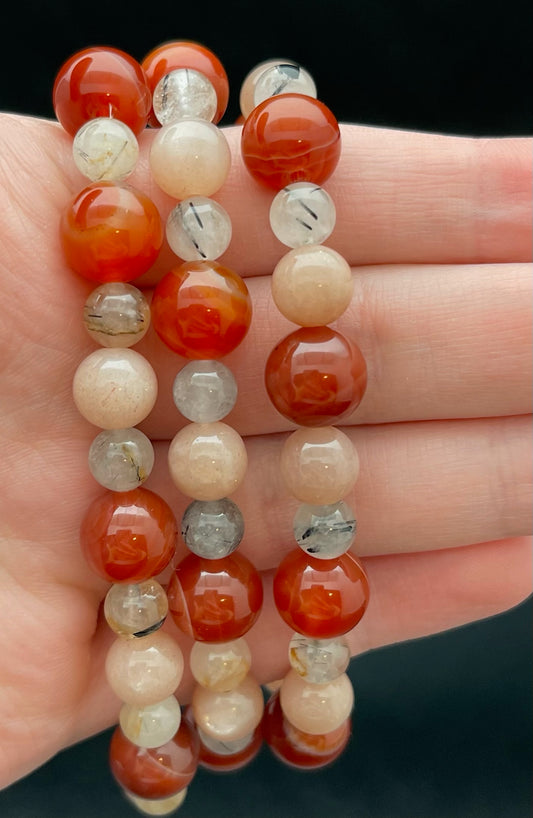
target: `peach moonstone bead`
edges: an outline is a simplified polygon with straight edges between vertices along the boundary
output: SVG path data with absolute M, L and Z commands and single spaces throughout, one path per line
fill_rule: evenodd
M 243 681 L 251 666 L 251 654 L 247 642 L 242 638 L 223 643 L 194 642 L 189 659 L 191 672 L 198 683 L 205 687 L 217 692 L 227 692 L 238 686 Z
M 280 703 L 284 714 L 288 721 L 298 729 L 313 735 L 328 733 L 338 728 L 350 715 L 354 702 L 354 697 L 352 685 L 348 676 L 344 673 L 332 681 L 322 684 L 314 684 L 306 681 L 297 673 L 292 668 L 283 680 L 280 690 Z
M 264 700 L 261 688 L 255 679 L 248 674 L 240 685 L 227 692 L 217 692 L 198 685 L 193 692 L 192 703 L 194 717 L 198 727 L 207 735 L 222 741 L 232 741 L 243 738 L 253 732 L 261 720 L 264 707 Z
M 131 639 L 120 637 L 111 645 L 106 658 L 106 675 L 110 686 L 118 697 L 124 702 L 137 706 L 150 705 L 161 701 L 173 694 L 181 680 L 184 668 L 184 661 L 180 647 L 172 637 L 165 633 L 158 631 L 138 639 Z

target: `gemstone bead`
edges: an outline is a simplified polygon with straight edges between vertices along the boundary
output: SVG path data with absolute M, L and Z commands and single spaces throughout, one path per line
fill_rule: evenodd
M 334 680 L 348 669 L 350 658 L 350 651 L 347 641 L 342 637 L 327 639 L 315 639 L 296 633 L 292 638 L 289 645 L 289 660 L 292 667 L 305 681 L 314 684 L 322 684 Z
M 191 421 L 203 423 L 215 422 L 225 417 L 234 407 L 237 397 L 237 385 L 231 370 L 218 360 L 197 360 L 185 365 L 176 376 L 173 387 L 173 396 L 176 406 L 183 416 Z
M 119 636 L 108 650 L 105 667 L 107 680 L 114 693 L 124 702 L 137 706 L 151 705 L 161 701 L 174 693 L 183 677 L 184 663 L 182 652 L 176 641 L 166 633 L 158 631 L 137 639 L 127 639 Z
M 354 697 L 352 685 L 348 676 L 343 673 L 335 679 L 325 684 L 312 684 L 304 680 L 292 668 L 285 677 L 279 690 L 280 706 L 287 720 L 297 729 L 313 735 L 327 734 L 339 728 L 350 716 L 354 702 Z
M 301 94 L 314 98 L 318 97 L 315 83 L 309 72 L 299 65 L 289 62 L 281 62 L 266 68 L 258 77 L 254 87 L 254 107 L 273 96 L 290 93 Z
M 187 507 L 182 518 L 181 527 L 181 535 L 189 550 L 201 557 L 208 559 L 219 559 L 229 555 L 239 546 L 244 534 L 244 521 L 242 513 L 236 504 L 228 498 L 223 498 L 215 501 L 194 501 Z
M 270 400 L 281 415 L 301 426 L 319 426 L 339 422 L 349 417 L 358 406 L 366 390 L 367 378 L 366 363 L 358 346 L 345 336 L 326 326 L 303 327 L 289 334 L 276 345 L 268 357 L 265 370 L 265 383 Z
M 156 287 L 152 302 L 152 322 L 157 333 L 170 349 L 189 359 L 219 359 L 232 351 L 242 342 L 248 331 L 252 315 L 251 299 L 245 282 L 238 274 L 214 261 L 192 261 L 175 268 L 163 277 Z
M 151 748 L 157 748 L 171 740 L 178 730 L 181 722 L 181 708 L 175 696 L 171 695 L 161 701 L 140 707 L 126 703 L 122 706 L 119 716 L 119 722 L 125 736 L 133 743 L 140 747 Z
M 250 561 L 240 553 L 236 552 L 220 560 L 207 560 L 190 553 L 177 566 L 170 580 L 167 592 L 170 612 L 177 626 L 185 633 L 197 641 L 214 642 L 227 642 L 242 636 L 253 626 L 262 607 L 263 591 L 260 576 Z
M 103 430 L 93 441 L 89 450 L 89 467 L 93 476 L 103 487 L 114 491 L 128 491 L 136 488 L 143 484 L 150 474 L 154 464 L 154 452 L 152 444 L 148 437 L 137 428 L 132 427 L 125 429 Z
M 181 807 L 185 800 L 187 793 L 187 786 L 174 795 L 165 798 L 153 799 L 142 798 L 134 794 L 129 792 L 123 788 L 122 791 L 127 800 L 134 806 L 139 813 L 149 816 L 165 816 L 173 814 Z
M 369 586 L 366 574 L 360 563 L 350 554 L 345 554 L 335 560 L 317 560 L 305 554 L 299 549 L 295 549 L 282 560 L 275 573 L 273 585 L 274 601 L 280 615 L 292 629 L 306 636 L 319 639 L 327 639 L 337 637 L 349 631 L 360 621 L 366 610 L 369 599 Z
M 299 247 L 310 244 L 319 244 L 327 239 L 331 234 L 335 226 L 336 218 L 336 208 L 331 196 L 321 187 L 315 184 L 307 182 L 297 182 L 283 188 L 274 197 L 271 204 L 269 215 L 271 228 L 275 236 L 284 244 L 292 248 Z
M 91 503 L 82 521 L 80 536 L 82 549 L 91 568 L 100 576 L 110 582 L 121 582 L 136 583 L 157 575 L 167 566 L 174 554 L 177 534 L 176 520 L 168 504 L 157 494 L 142 487 L 128 492 L 106 492 Z
M 356 530 L 356 522 L 352 511 L 344 501 L 328 505 L 316 505 L 302 504 L 298 509 L 294 518 L 293 529 L 296 540 L 303 551 L 312 556 L 321 559 L 328 559 L 335 558 L 348 551 L 354 542 Z
M 179 203 L 170 211 L 166 225 L 166 234 L 169 245 L 175 254 L 180 258 L 186 261 L 203 260 L 214 260 L 223 254 L 228 247 L 231 239 L 232 229 L 230 217 L 224 208 L 216 201 L 204 196 L 191 196 Z
M 165 590 L 155 579 L 151 578 L 138 583 L 117 583 L 111 586 L 106 596 L 104 604 L 104 615 L 109 626 L 117 635 L 141 637 L 145 636 L 161 627 L 168 613 L 168 602 Z
M 98 117 L 87 122 L 79 129 L 73 141 L 73 157 L 75 165 L 82 174 L 92 181 L 98 181 L 105 180 L 119 182 L 128 177 L 134 170 L 138 160 L 139 148 L 135 134 L 127 125 L 119 120 L 108 117 Z
M 122 282 L 112 282 L 101 285 L 91 292 L 84 305 L 83 316 L 84 325 L 91 338 L 102 346 L 107 347 L 130 347 L 142 339 L 148 330 L 151 316 L 149 304 L 143 293 L 133 285 Z
M 211 122 L 216 114 L 217 106 L 217 98 L 215 90 L 210 81 L 202 74 L 194 69 L 180 68 L 169 72 L 160 79 L 154 90 L 152 103 L 155 115 L 161 125 L 172 123 L 184 117 L 198 118 Z
M 296 66 L 297 64 L 289 60 L 283 59 L 269 59 L 259 63 L 251 69 L 245 77 L 240 89 L 239 98 L 239 105 L 241 113 L 243 119 L 246 119 L 255 107 L 254 97 L 255 91 L 255 87 L 260 76 L 268 69 L 282 63 L 286 65 L 292 65 Z
M 258 725 L 254 731 L 243 738 L 231 741 L 216 739 L 206 734 L 200 729 L 198 730 L 200 741 L 200 753 L 199 762 L 202 767 L 214 771 L 227 772 L 241 769 L 253 760 L 261 748 L 263 739 L 261 725 Z
M 191 650 L 189 661 L 192 674 L 199 684 L 213 691 L 224 692 L 231 690 L 241 684 L 251 667 L 251 654 L 248 645 L 244 639 L 240 638 L 227 643 L 219 643 L 195 642 Z
M 259 724 L 263 715 L 264 701 L 261 688 L 253 677 L 247 675 L 240 685 L 226 692 L 218 692 L 199 685 L 195 687 L 192 698 L 192 706 L 195 722 L 203 733 L 220 741 L 235 741 L 249 735 Z

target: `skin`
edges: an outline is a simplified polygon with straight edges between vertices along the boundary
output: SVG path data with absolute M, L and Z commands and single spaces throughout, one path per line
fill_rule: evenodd
M 531 593 L 531 274 L 531 139 L 469 139 L 344 125 L 342 162 L 326 187 L 337 204 L 338 225 L 328 242 L 355 268 L 355 292 L 350 308 L 335 327 L 354 336 L 368 362 L 369 386 L 363 402 L 343 429 L 357 446 L 362 469 L 352 498 L 360 527 L 355 547 L 369 574 L 372 595 L 367 614 L 348 638 L 354 655 L 382 645 L 431 634 L 504 611 L 524 600 Z M 0 435 L 4 477 L 0 499 L 0 588 L 5 614 L 0 633 L 0 788 L 28 773 L 63 748 L 116 722 L 120 704 L 102 673 L 107 649 L 113 638 L 100 610 L 108 585 L 90 572 L 78 547 L 79 522 L 91 500 L 102 491 L 89 474 L 85 457 L 97 430 L 79 416 L 71 398 L 71 379 L 80 360 L 95 348 L 81 324 L 81 308 L 92 286 L 66 269 L 56 232 L 60 213 L 86 183 L 73 166 L 69 138 L 56 123 L 4 114 L 0 121 L 0 275 L 4 297 L 0 314 Z M 269 404 L 263 385 L 263 366 L 269 351 L 294 326 L 280 316 L 269 298 L 269 272 L 286 249 L 267 230 L 271 194 L 251 180 L 239 159 L 239 129 L 228 128 L 234 167 L 217 197 L 232 217 L 234 238 L 222 261 L 246 277 L 254 305 L 254 323 L 242 346 L 224 360 L 236 374 L 240 391 L 237 406 L 226 421 L 244 435 L 249 457 L 249 476 L 233 498 L 242 508 L 248 528 L 241 549 L 263 573 L 265 608 L 247 639 L 252 650 L 254 673 L 260 683 L 275 680 L 287 671 L 286 647 L 291 633 L 276 613 L 269 589 L 276 564 L 294 545 L 291 522 L 296 505 L 279 484 L 277 458 L 290 427 Z M 180 361 L 151 333 L 135 348 L 150 359 L 158 373 L 161 397 L 141 428 L 155 440 L 156 467 L 145 486 L 163 495 L 179 518 L 189 501 L 173 488 L 166 469 L 168 442 L 184 422 L 171 403 L 170 386 Z M 164 219 L 174 203 L 150 181 L 147 158 L 151 133 L 141 137 L 141 161 L 130 182 L 151 195 Z M 166 247 L 152 271 L 135 284 L 148 288 L 176 261 Z M 186 675 L 177 693 L 183 703 L 190 697 L 191 678 Z M 188 652 L 190 643 L 167 621 L 164 626 Z

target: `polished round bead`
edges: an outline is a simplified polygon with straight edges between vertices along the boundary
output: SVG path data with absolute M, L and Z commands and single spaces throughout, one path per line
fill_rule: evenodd
M 198 731 L 200 742 L 200 755 L 199 762 L 202 767 L 214 771 L 227 772 L 241 769 L 253 760 L 261 748 L 263 739 L 261 724 L 259 724 L 253 732 L 240 739 L 232 741 L 215 739 L 200 729 Z
M 170 612 L 177 626 L 185 633 L 197 641 L 214 642 L 228 642 L 243 636 L 254 624 L 262 607 L 263 591 L 260 576 L 250 561 L 237 551 L 221 560 L 207 560 L 190 553 L 177 566 L 171 578 L 167 591 Z
M 229 215 L 221 205 L 209 197 L 201 196 L 191 196 L 181 202 L 170 211 L 166 225 L 166 234 L 169 245 L 175 254 L 180 258 L 186 261 L 203 260 L 215 260 L 225 252 L 229 245 L 232 233 L 232 227 Z
M 73 379 L 73 397 L 78 410 L 87 421 L 103 429 L 120 429 L 137 425 L 148 416 L 154 406 L 157 396 L 157 379 L 154 371 L 148 360 L 132 349 L 102 348 L 93 352 L 79 364 Z
M 348 669 L 350 658 L 350 650 L 346 639 L 342 637 L 327 639 L 315 639 L 296 633 L 292 638 L 289 645 L 289 660 L 292 667 L 305 681 L 314 684 L 322 684 L 334 680 Z
M 348 676 L 343 673 L 335 679 L 324 684 L 313 684 L 306 681 L 297 673 L 291 669 L 285 677 L 279 691 L 281 709 L 287 720 L 299 730 L 315 735 L 328 733 L 337 729 L 350 717 L 354 702 L 354 697 L 352 685 Z
M 125 736 L 133 743 L 140 747 L 151 748 L 157 748 L 171 740 L 178 730 L 181 722 L 181 709 L 176 697 L 172 695 L 151 705 L 137 706 L 126 703 L 122 706 L 119 716 L 119 722 Z
M 183 675 L 184 663 L 182 652 L 176 641 L 166 633 L 158 631 L 137 639 L 126 639 L 119 636 L 108 650 L 105 668 L 108 682 L 113 691 L 122 701 L 135 706 L 142 706 L 154 704 L 172 695 L 179 685 Z
M 329 178 L 337 166 L 341 149 L 340 131 L 337 121 L 329 109 L 321 102 L 311 97 L 294 94 L 285 94 L 269 98 L 255 107 L 244 123 L 241 139 L 241 150 L 245 165 L 254 179 L 276 190 L 280 190 L 289 184 L 300 181 L 306 181 L 321 185 Z
M 113 281 L 131 281 L 147 271 L 155 262 L 163 241 L 163 228 L 158 210 L 150 198 L 131 186 L 102 181 L 93 183 L 78 193 L 62 214 L 60 226 L 60 236 L 65 259 L 72 270 L 85 278 L 102 283 Z
M 239 98 L 239 105 L 242 117 L 246 119 L 255 107 L 254 97 L 255 91 L 255 87 L 259 78 L 267 69 L 283 63 L 285 65 L 292 65 L 296 66 L 297 64 L 289 60 L 281 59 L 269 59 L 259 63 L 251 69 L 245 77 L 240 89 Z
M 336 218 L 336 208 L 330 195 L 321 187 L 315 184 L 307 182 L 296 182 L 280 190 L 273 198 L 269 213 L 271 229 L 280 242 L 288 246 L 294 248 L 310 244 L 320 244 L 330 236 L 335 226 Z
M 217 109 L 217 98 L 215 90 L 210 81 L 202 74 L 194 69 L 186 68 L 180 68 L 169 72 L 161 78 L 154 89 L 153 98 L 153 109 L 156 117 L 161 125 L 169 124 L 185 117 L 202 119 L 210 122 L 214 119 Z
M 165 798 L 151 799 L 143 798 L 127 791 L 123 787 L 122 791 L 124 795 L 136 809 L 139 813 L 149 816 L 165 816 L 173 814 L 181 807 L 185 800 L 187 793 L 187 786 L 173 796 L 169 796 Z
M 308 556 L 299 549 L 295 549 L 282 560 L 274 576 L 273 588 L 274 600 L 280 616 L 294 630 L 306 636 L 317 639 L 328 639 L 340 636 L 348 632 L 360 621 L 366 610 L 369 599 L 369 586 L 366 574 L 360 563 L 350 554 L 345 554 L 335 560 L 318 560 Z
M 125 52 L 118 49 L 107 47 L 90 47 L 77 52 L 62 65 L 56 77 L 53 89 L 53 104 L 56 117 L 67 132 L 74 136 L 82 125 L 87 121 L 98 117 L 111 117 L 127 124 L 135 134 L 139 134 L 146 126 L 151 107 L 151 97 L 145 74 L 138 62 Z
M 274 406 L 281 415 L 301 426 L 320 426 L 339 422 L 350 417 L 361 401 L 365 392 L 367 383 L 367 370 L 365 360 L 358 346 L 348 338 L 327 326 L 301 327 L 279 342 L 268 357 L 265 370 L 265 381 L 267 392 Z
M 315 98 L 317 97 L 317 90 L 313 78 L 307 70 L 296 64 L 289 62 L 281 62 L 266 68 L 258 77 L 254 87 L 254 107 L 271 97 L 289 93 L 300 94 Z
M 218 360 L 195 360 L 184 366 L 176 376 L 173 386 L 173 396 L 176 406 L 183 416 L 191 421 L 203 423 L 215 422 L 225 417 L 234 407 L 237 397 L 237 385 L 231 370 Z
M 138 160 L 139 148 L 135 134 L 127 125 L 119 120 L 108 117 L 98 117 L 87 122 L 79 129 L 73 141 L 73 157 L 76 166 L 81 173 L 92 181 L 98 181 L 105 180 L 119 182 L 128 177 L 134 170 Z
M 226 692 L 240 685 L 250 670 L 251 664 L 251 654 L 247 642 L 242 638 L 223 643 L 195 642 L 191 650 L 189 661 L 192 674 L 199 684 L 213 691 Z
M 170 475 L 177 488 L 184 494 L 197 500 L 209 501 L 221 499 L 234 492 L 243 481 L 247 467 L 247 455 L 245 446 L 241 437 L 233 428 L 222 422 L 208 423 L 189 423 L 178 432 L 171 443 L 168 452 L 168 459 Z
M 165 620 L 168 613 L 168 602 L 165 590 L 155 579 L 151 578 L 138 583 L 117 583 L 111 586 L 106 596 L 104 604 L 104 615 L 109 626 L 117 635 L 143 637 L 160 628 Z
M 150 155 L 150 166 L 154 181 L 162 190 L 179 201 L 193 195 L 211 196 L 221 188 L 225 181 L 230 168 L 231 154 L 227 140 L 222 130 L 211 123 L 197 119 L 182 119 L 164 126 L 156 134 L 151 146 Z
M 228 498 L 224 498 L 213 501 L 193 501 L 186 509 L 182 518 L 181 527 L 181 535 L 189 550 L 201 557 L 208 559 L 219 559 L 229 555 L 239 546 L 244 534 L 244 518 L 238 506 Z
M 314 505 L 331 505 L 340 501 L 354 488 L 359 472 L 359 460 L 356 450 L 348 436 L 339 429 L 330 426 L 320 428 L 300 429 L 292 433 L 283 444 L 280 461 L 280 468 L 283 479 L 290 493 L 303 503 Z
M 346 310 L 351 302 L 354 286 L 351 268 L 343 257 L 333 249 L 317 244 L 295 248 L 283 256 L 277 264 L 273 273 L 271 283 L 273 299 L 280 312 L 289 320 L 304 327 L 316 327 L 330 323 L 338 319 Z
M 192 707 L 195 721 L 199 728 L 207 735 L 220 741 L 235 741 L 251 734 L 261 721 L 264 707 L 264 701 L 261 687 L 252 676 L 247 675 L 240 685 L 226 692 L 218 692 L 199 685 L 195 687 L 192 699 Z
M 132 285 L 122 282 L 112 282 L 101 285 L 91 292 L 84 305 L 83 316 L 84 325 L 91 338 L 102 346 L 107 347 L 130 347 L 142 339 L 150 327 L 150 307 L 146 298 L 140 290 Z
M 97 574 L 109 582 L 137 583 L 159 574 L 169 563 L 175 552 L 177 529 L 175 517 L 169 505 L 156 493 L 142 487 L 128 492 L 105 492 L 91 503 L 82 521 L 80 535 L 81 546 L 88 563 Z
M 335 558 L 348 551 L 354 542 L 356 530 L 356 521 L 350 508 L 343 500 L 329 505 L 316 505 L 302 504 L 298 509 L 294 517 L 293 528 L 295 538 L 302 550 L 314 557 L 321 559 L 328 559 Z
M 214 261 L 191 261 L 174 268 L 161 279 L 155 290 L 152 302 L 152 322 L 157 333 L 170 349 L 189 359 L 218 359 L 231 352 L 242 342 L 250 326 L 252 314 L 251 298 L 245 282 L 238 274 Z
M 143 484 L 150 474 L 154 464 L 154 452 L 152 444 L 148 437 L 137 428 L 104 430 L 95 438 L 90 447 L 88 460 L 90 470 L 94 478 L 105 488 L 115 491 L 128 491 L 136 488 Z

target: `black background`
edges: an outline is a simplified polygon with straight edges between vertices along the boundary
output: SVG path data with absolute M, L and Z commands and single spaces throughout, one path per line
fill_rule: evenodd
M 320 97 L 341 120 L 373 125 L 469 135 L 531 135 L 533 131 L 533 76 L 532 15 L 530 2 L 485 3 L 454 0 L 358 0 L 239 2 L 158 2 L 149 3 L 15 3 L 5 10 L 1 52 L 0 110 L 53 117 L 50 92 L 57 69 L 75 51 L 88 45 L 112 45 L 126 50 L 138 59 L 166 39 L 192 39 L 202 42 L 220 56 L 233 85 L 224 125 L 238 117 L 238 88 L 248 70 L 263 59 L 279 56 L 299 61 L 314 75 Z M 532 818 L 532 687 L 531 622 L 533 607 L 531 600 L 505 614 L 430 638 L 382 649 L 353 660 L 350 671 L 357 695 L 353 738 L 341 761 L 322 772 L 302 773 L 284 768 L 266 749 L 242 772 L 221 776 L 199 771 L 179 815 L 185 818 L 424 818 Z M 109 731 L 62 753 L 38 771 L 0 793 L 0 818 L 127 818 L 136 814 L 120 795 L 107 770 Z

